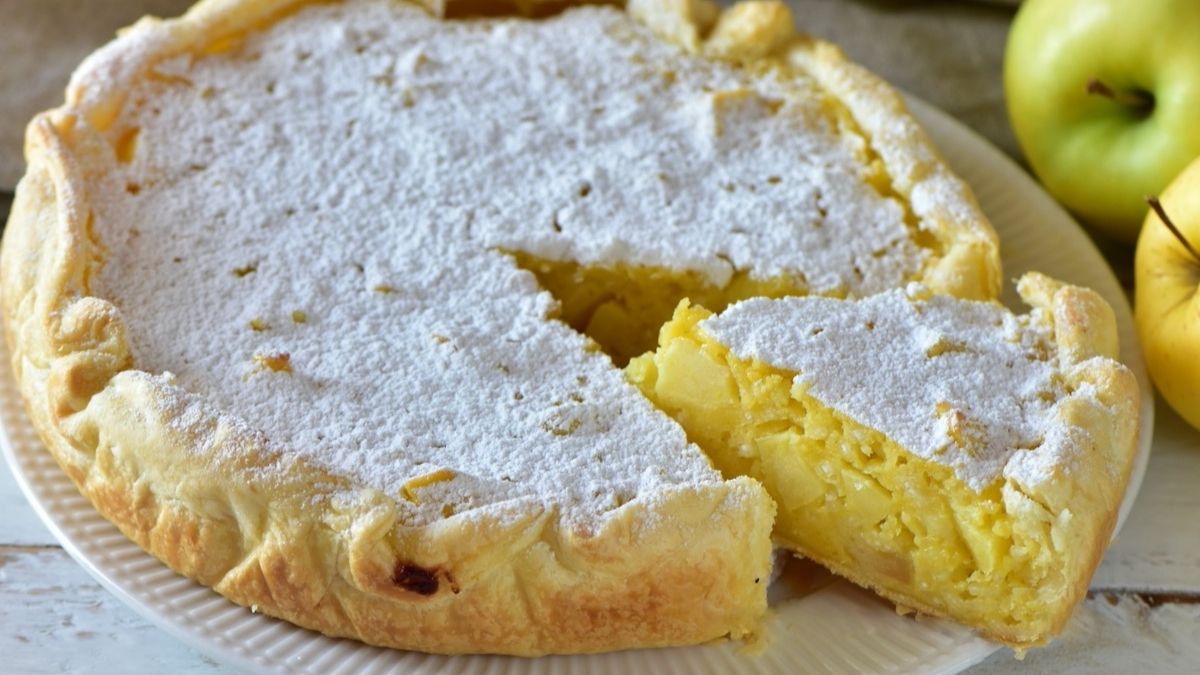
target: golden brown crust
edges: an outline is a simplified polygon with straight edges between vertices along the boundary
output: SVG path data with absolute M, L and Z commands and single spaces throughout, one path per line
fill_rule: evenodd
M 1141 395 L 1135 376 L 1128 368 L 1114 360 L 1118 352 L 1115 317 L 1110 306 L 1093 290 L 1061 283 L 1038 273 L 1028 273 L 1019 280 L 1018 289 L 1023 299 L 1034 308 L 1045 310 L 1053 324 L 1061 364 L 1070 391 L 1086 390 L 1093 396 L 1075 398 L 1060 408 L 1060 421 L 1083 432 L 1072 437 L 1077 442 L 1069 462 L 1054 467 L 1055 476 L 1036 485 L 1021 486 L 1026 494 L 1054 514 L 1068 514 L 1072 518 L 1071 537 L 1062 547 L 1083 552 L 1063 574 L 1074 582 L 1062 610 L 1039 640 L 1022 640 L 1031 646 L 1042 643 L 1062 629 L 1076 604 L 1086 595 L 1088 585 L 1111 540 L 1136 454 L 1139 431 Z
M 28 173 L 21 184 L 4 240 L 0 276 L 5 326 L 15 374 L 36 430 L 80 491 L 130 538 L 180 573 L 212 587 L 236 602 L 323 632 L 388 646 L 439 652 L 497 652 L 528 655 L 692 643 L 753 630 L 765 609 L 765 586 L 770 564 L 769 532 L 774 508 L 759 485 L 747 480 L 666 489 L 606 514 L 593 531 L 571 526 L 541 503 L 516 501 L 451 517 L 424 528 L 399 525 L 394 502 L 374 491 L 347 492 L 344 482 L 298 460 L 266 452 L 261 439 L 235 421 L 212 414 L 169 381 L 135 370 L 120 314 L 110 302 L 91 296 L 89 281 L 105 252 L 91 236 L 86 157 L 110 150 L 103 134 L 119 124 L 122 86 L 164 56 L 207 48 L 293 9 L 296 0 L 206 0 L 176 21 L 145 20 L 89 61 L 76 75 L 63 108 L 41 115 L 28 127 Z

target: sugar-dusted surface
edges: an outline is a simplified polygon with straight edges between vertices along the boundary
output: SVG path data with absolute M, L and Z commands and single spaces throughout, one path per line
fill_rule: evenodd
M 605 356 L 589 352 L 582 337 L 547 317 L 555 304 L 501 249 L 600 264 L 621 261 L 697 270 L 722 283 L 737 266 L 758 276 L 801 275 L 816 290 L 868 293 L 916 275 L 925 255 L 911 243 L 899 204 L 882 198 L 856 174 L 852 142 L 836 134 L 808 82 L 752 81 L 733 69 L 684 56 L 615 9 L 579 9 L 545 21 L 475 21 L 434 27 L 426 13 L 399 2 L 353 0 L 303 9 L 227 54 L 167 61 L 131 90 L 126 113 L 141 130 L 129 164 L 110 166 L 96 192 L 96 234 L 109 252 L 94 289 L 122 308 L 138 367 L 151 372 L 172 371 L 178 384 L 263 431 L 272 444 L 395 495 L 407 479 L 450 467 L 459 477 L 423 488 L 422 506 L 407 506 L 416 520 L 514 497 L 549 494 L 575 515 L 598 513 L 663 484 L 718 479 L 674 424 L 635 394 Z
M 738 356 L 797 373 L 796 381 L 821 402 L 889 436 L 918 456 L 950 465 L 970 485 L 979 490 L 1004 473 L 1027 484 L 1040 482 L 1041 467 L 1060 461 L 1059 425 L 1053 423 L 1056 405 L 1070 396 L 1088 396 L 1087 391 L 1067 392 L 1062 384 L 1051 333 L 1037 313 L 1017 316 L 998 304 L 958 300 L 945 296 L 928 297 L 914 284 L 904 291 L 899 289 L 854 302 L 822 298 L 755 299 L 740 303 L 705 321 L 701 326 Z M 1018 453 L 1032 458 L 1017 462 L 1009 461 Z

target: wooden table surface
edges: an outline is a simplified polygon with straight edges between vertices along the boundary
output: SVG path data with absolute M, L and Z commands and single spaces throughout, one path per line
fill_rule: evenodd
M 1006 649 L 972 669 L 970 673 L 1200 673 L 1200 437 L 1159 401 L 1153 450 L 1145 480 L 1130 518 L 1093 580 L 1091 597 L 1080 607 L 1062 639 L 1017 661 Z M 236 672 L 194 651 L 139 616 L 91 579 L 55 541 L 20 493 L 7 467 L 0 468 L 0 673 L 169 673 L 181 675 Z M 790 0 L 813 31 L 841 42 L 853 56 L 971 125 L 1011 154 L 1017 155 L 1004 118 L 998 72 L 1010 9 L 981 5 L 925 2 L 888 3 L 815 0 Z M 922 33 L 939 36 L 939 50 L 926 51 L 921 59 L 896 61 L 897 46 L 885 44 L 878 36 L 923 41 Z M 118 7 L 118 0 L 97 4 L 75 0 L 43 0 L 76 13 L 82 7 Z M 1119 278 L 1128 279 L 1128 252 L 1109 251 Z M 12 185 L 0 184 L 0 222 L 5 221 L 11 195 L 2 191 Z M 127 0 L 127 4 L 172 6 L 172 0 Z M 29 0 L 0 0 L 0 7 L 27 8 Z M 872 27 L 870 40 L 861 40 L 866 26 Z

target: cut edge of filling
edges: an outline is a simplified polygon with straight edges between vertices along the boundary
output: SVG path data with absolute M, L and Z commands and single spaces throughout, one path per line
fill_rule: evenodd
M 670 319 L 677 305 L 687 297 L 707 306 L 722 309 L 735 302 L 754 297 L 776 298 L 809 293 L 803 275 L 758 279 L 744 271 L 736 271 L 725 286 L 716 286 L 701 273 L 653 266 L 631 265 L 603 266 L 549 260 L 521 252 L 508 252 L 518 266 L 534 275 L 540 287 L 551 294 L 560 305 L 555 318 L 590 338 L 611 358 L 616 366 L 623 367 L 632 359 L 653 349 L 661 329 Z
M 670 321 L 680 302 L 687 300 L 717 313 L 737 302 L 753 298 L 779 298 L 814 294 L 803 273 L 760 278 L 751 271 L 735 269 L 726 285 L 716 285 L 701 272 L 635 264 L 604 265 L 552 260 L 521 251 L 504 251 L 522 269 L 532 274 L 540 287 L 558 301 L 558 311 L 548 318 L 561 320 L 576 331 L 589 337 L 619 367 L 623 367 L 633 359 L 656 348 L 661 328 Z M 817 294 L 842 299 L 849 297 L 843 288 Z M 920 274 L 905 281 L 920 281 Z

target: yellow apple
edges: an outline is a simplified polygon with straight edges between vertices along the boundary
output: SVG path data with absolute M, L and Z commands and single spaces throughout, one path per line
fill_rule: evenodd
M 1200 288 L 1200 177 L 1200 157 L 1175 178 L 1157 200 L 1151 200 L 1152 208 L 1142 227 L 1135 255 L 1135 319 L 1150 373 L 1160 392 L 1170 405 L 1194 427 L 1200 428 Z

